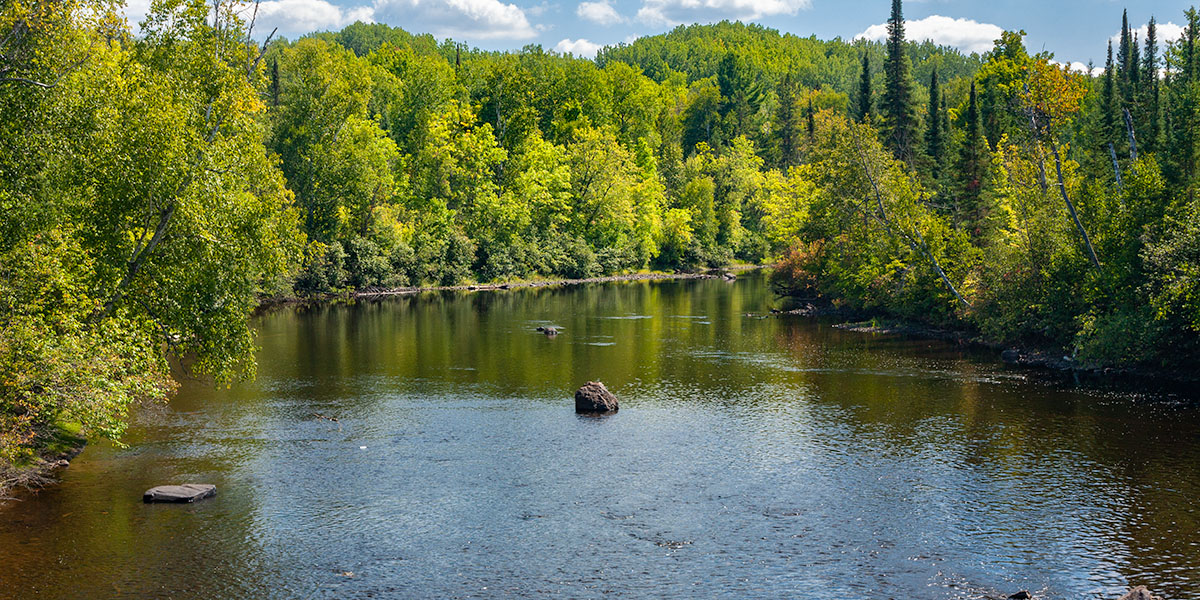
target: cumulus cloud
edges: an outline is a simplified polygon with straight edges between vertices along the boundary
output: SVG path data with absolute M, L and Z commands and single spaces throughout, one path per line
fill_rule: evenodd
M 1050 62 L 1061 67 L 1066 67 L 1073 72 L 1095 76 L 1102 75 L 1105 70 L 1101 67 L 1093 67 L 1089 70 L 1088 66 L 1082 62 L 1076 61 L 1068 63 L 1055 60 L 1051 60 Z
M 994 24 L 982 23 L 968 19 L 958 19 L 937 15 L 933 15 L 922 19 L 905 21 L 906 38 L 912 41 L 931 40 L 935 43 L 954 47 L 968 53 L 977 52 L 982 53 L 991 50 L 995 40 L 1000 38 L 1003 32 L 1002 28 Z M 854 39 L 864 39 L 881 41 L 887 38 L 887 24 L 877 24 L 856 35 Z
M 524 10 L 513 4 L 506 4 L 498 0 L 376 0 L 374 7 L 374 20 L 404 27 L 408 31 L 428 32 L 440 37 L 450 37 L 472 39 L 527 39 L 537 36 L 535 28 L 530 24 Z
M 572 54 L 579 57 L 588 58 L 593 58 L 603 45 L 594 43 L 588 40 L 583 38 L 576 40 L 569 39 L 564 39 L 557 43 L 554 49 L 558 52 L 564 54 Z
M 674 25 L 690 22 L 711 22 L 725 19 L 748 20 L 760 19 L 765 16 L 784 15 L 795 15 L 799 10 L 811 8 L 811 0 L 644 0 L 637 14 L 638 19 L 651 24 Z
M 1156 24 L 1156 33 L 1159 45 L 1160 52 L 1163 50 L 1167 41 L 1176 40 L 1182 38 L 1184 31 L 1184 27 L 1171 22 Z M 1132 30 L 1137 35 L 1139 43 L 1144 45 L 1148 29 L 1148 24 L 1147 24 Z M 1121 34 L 1119 31 L 1109 39 L 1114 43 L 1114 48 L 1119 43 Z
M 374 22 L 374 9 L 368 6 L 350 7 L 340 7 L 323 0 L 268 0 L 260 3 L 254 32 L 265 34 L 270 32 L 272 28 L 278 27 L 280 34 L 287 35 L 303 34 L 314 31 L 339 29 L 357 21 Z
M 615 9 L 608 0 L 600 0 L 595 2 L 583 2 L 579 4 L 576 12 L 579 17 L 597 24 L 606 26 L 624 22 L 625 20 Z

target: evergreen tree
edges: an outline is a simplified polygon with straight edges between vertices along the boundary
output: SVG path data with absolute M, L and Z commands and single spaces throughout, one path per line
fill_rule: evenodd
M 1132 102 L 1136 104 L 1140 98 L 1141 86 L 1141 61 L 1138 36 L 1135 31 L 1132 38 L 1130 69 L 1129 76 Z
M 1116 73 L 1113 59 L 1112 42 L 1109 41 L 1101 98 L 1101 131 L 1102 139 L 1098 141 L 1102 147 L 1106 147 L 1108 143 L 1111 143 L 1115 135 L 1117 125 L 1116 116 L 1118 103 L 1116 95 Z
M 1143 144 L 1147 152 L 1152 152 L 1156 150 L 1161 132 L 1160 87 L 1158 74 L 1159 70 L 1156 21 L 1152 16 L 1147 25 L 1147 35 L 1142 69 L 1145 82 L 1143 86 L 1143 100 L 1141 104 L 1146 115 L 1144 139 Z
M 859 122 L 866 122 L 870 117 L 872 113 L 872 91 L 869 54 L 863 53 L 858 94 L 857 112 L 856 117 Z
M 913 103 L 913 83 L 911 73 L 911 66 L 905 52 L 905 42 L 904 23 L 902 12 L 902 0 L 893 0 L 891 15 L 888 22 L 887 56 L 885 62 L 886 87 L 883 102 L 885 144 L 898 159 L 911 161 L 913 146 L 916 140 L 916 113 Z
M 937 70 L 934 69 L 931 76 L 929 91 L 930 98 L 929 103 L 926 136 L 926 151 L 932 161 L 932 168 L 931 173 L 935 181 L 940 178 L 944 155 L 944 142 L 942 126 L 941 104 L 943 100 L 940 88 Z
M 1133 91 L 1131 78 L 1133 61 L 1131 33 L 1128 22 L 1127 10 L 1123 12 L 1120 39 L 1116 63 L 1119 79 L 1119 87 L 1122 103 L 1118 108 L 1131 103 Z
M 975 81 L 971 83 L 968 106 L 965 118 L 965 134 L 956 165 L 959 181 L 956 211 L 958 220 L 970 224 L 977 223 L 981 217 L 980 200 L 986 170 L 988 142 L 984 137 Z
M 809 141 L 813 140 L 815 133 L 815 111 L 811 94 L 808 101 L 807 122 L 807 130 Z
M 278 61 L 278 56 L 272 60 L 271 75 L 271 84 L 272 106 L 279 106 L 280 90 L 280 81 Z
M 797 141 L 795 137 L 799 127 L 796 109 L 796 85 L 793 80 L 790 73 L 787 73 L 778 88 L 778 106 L 776 116 L 776 128 L 778 132 L 778 146 L 779 150 L 778 163 L 779 168 L 785 170 L 790 166 L 797 164 Z

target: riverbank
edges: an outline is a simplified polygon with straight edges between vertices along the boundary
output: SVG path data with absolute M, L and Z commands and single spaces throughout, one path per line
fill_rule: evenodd
M 878 335 L 896 335 L 908 338 L 938 340 L 993 351 L 1002 362 L 1014 366 L 1057 373 L 1119 381 L 1124 380 L 1136 382 L 1179 384 L 1192 384 L 1200 382 L 1200 374 L 1184 370 L 1171 370 L 1140 366 L 1115 366 L 1078 360 L 1069 349 L 1044 346 L 1011 344 L 987 338 L 978 332 L 965 328 L 945 328 L 837 306 L 826 298 L 789 298 L 796 307 L 786 310 L 772 310 L 771 315 L 776 317 L 795 316 L 843 321 L 832 326 L 839 330 Z
M 464 292 L 489 291 L 503 291 L 526 288 L 559 287 L 603 283 L 646 281 L 719 279 L 735 280 L 737 273 L 767 268 L 768 265 L 741 264 L 702 272 L 642 272 L 574 279 L 540 279 L 518 280 L 494 283 L 485 283 L 439 286 L 415 286 L 391 288 L 368 288 L 305 296 L 278 296 L 265 298 L 260 301 L 259 310 L 267 309 L 274 306 L 301 303 L 329 301 L 351 298 L 360 298 L 364 299 L 411 295 L 420 293 L 453 291 Z
M 86 446 L 87 440 L 80 436 L 72 426 L 59 424 L 42 436 L 49 441 L 33 456 L 13 464 L 0 464 L 0 503 L 13 499 L 10 493 L 18 489 L 35 490 L 55 483 L 54 473 L 62 469 L 67 468 L 72 460 L 81 453 Z

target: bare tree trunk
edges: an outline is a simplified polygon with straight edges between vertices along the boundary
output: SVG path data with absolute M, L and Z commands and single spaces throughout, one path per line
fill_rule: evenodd
M 1110 141 L 1107 145 L 1110 155 L 1110 157 L 1114 171 L 1116 184 L 1119 191 L 1123 188 L 1122 176 L 1120 168 L 1113 144 Z
M 1090 259 L 1093 265 L 1097 270 L 1101 270 L 1101 265 L 1093 246 L 1079 218 L 1075 207 L 1068 195 L 1063 178 L 1061 160 L 1056 143 L 1051 145 L 1056 164 L 1058 182 L 1058 186 L 1062 197 L 1088 251 Z
M 1137 162 L 1138 156 L 1137 145 L 1133 123 L 1131 115 L 1127 107 L 1123 112 L 1123 113 L 1127 131 L 1130 149 L 1130 157 L 1132 162 Z
M 917 240 L 898 226 L 894 227 L 892 222 L 888 219 L 883 200 L 881 190 L 871 172 L 870 166 L 856 136 L 855 141 L 865 173 L 873 189 L 879 212 L 878 219 L 890 233 L 896 231 L 912 250 L 924 255 L 950 292 L 954 295 L 956 299 L 969 309 L 973 306 L 961 295 L 945 273 L 936 257 L 932 255 L 919 230 L 914 228 Z

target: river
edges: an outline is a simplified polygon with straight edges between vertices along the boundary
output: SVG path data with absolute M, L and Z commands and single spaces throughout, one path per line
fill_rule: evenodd
M 1130 585 L 1143 584 L 1171 599 L 1200 599 L 1200 407 L 1186 396 L 1080 386 L 999 364 L 995 355 L 936 342 L 845 332 L 813 319 L 761 316 L 778 303 L 759 272 L 728 283 L 720 280 L 639 282 L 481 292 L 442 292 L 313 307 L 286 307 L 255 318 L 260 347 L 258 379 L 226 389 L 187 380 L 169 404 L 138 410 L 124 447 L 94 443 L 63 472 L 62 483 L 0 508 L 0 598 L 730 598 L 990 598 L 1028 589 L 1038 598 L 1117 598 Z M 143 505 L 140 493 L 155 485 L 180 482 L 214 483 L 219 495 L 196 505 Z M 587 380 L 601 380 L 622 399 L 619 413 L 600 418 L 575 415 L 571 393 Z M 538 325 L 557 325 L 563 333 L 551 339 L 534 331 Z

